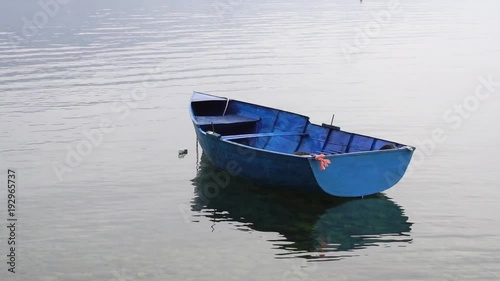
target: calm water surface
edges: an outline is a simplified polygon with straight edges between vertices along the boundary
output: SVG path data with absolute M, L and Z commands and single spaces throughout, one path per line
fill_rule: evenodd
M 498 131 L 500 96 L 500 2 L 492 0 L 420 1 L 322 1 L 105 1 L 91 0 L 57 4 L 45 9 L 35 2 L 4 1 L 0 13 L 0 169 L 5 181 L 7 168 L 18 169 L 17 274 L 7 272 L 7 228 L 0 227 L 0 280 L 407 280 L 500 280 L 500 209 Z M 188 114 L 188 102 L 193 89 L 307 114 L 315 122 L 328 122 L 334 112 L 336 124 L 345 129 L 418 146 L 411 168 L 402 182 L 384 194 L 358 200 L 344 200 L 269 190 L 236 178 L 226 179 L 201 156 Z M 6 188 L 1 188 L 2 222 L 7 220 Z M 221 186 L 210 200 L 203 193 L 207 186 Z M 184 158 L 178 158 L 178 149 L 190 150 Z

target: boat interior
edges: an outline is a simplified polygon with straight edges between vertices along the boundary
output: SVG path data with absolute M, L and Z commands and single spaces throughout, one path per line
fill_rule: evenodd
M 261 149 L 288 154 L 317 154 L 322 153 L 327 155 L 400 148 L 404 145 L 385 140 L 343 131 L 338 127 L 325 124 L 319 125 L 310 123 L 308 117 L 293 113 L 238 101 L 206 95 L 201 98 L 192 100 L 191 107 L 194 123 L 206 132 L 211 131 L 221 135 L 221 139 Z

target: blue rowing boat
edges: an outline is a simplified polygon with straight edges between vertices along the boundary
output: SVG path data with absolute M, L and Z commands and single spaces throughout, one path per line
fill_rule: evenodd
M 336 126 L 325 124 L 318 125 L 310 122 L 307 116 L 263 106 L 202 93 L 194 92 L 191 99 L 190 113 L 200 145 L 208 160 L 215 166 L 226 171 L 229 175 L 243 177 L 268 186 L 316 192 L 323 192 L 340 197 L 359 197 L 379 193 L 392 187 L 402 178 L 408 167 L 415 148 L 404 144 L 345 131 Z

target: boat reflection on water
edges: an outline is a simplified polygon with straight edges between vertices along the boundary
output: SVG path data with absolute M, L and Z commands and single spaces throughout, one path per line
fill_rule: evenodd
M 276 258 L 304 257 L 308 259 L 333 260 L 356 255 L 354 251 L 371 246 L 387 246 L 395 243 L 399 246 L 407 244 L 412 240 L 409 234 L 411 225 L 402 208 L 384 195 L 378 195 L 357 199 L 336 198 L 319 194 L 307 194 L 284 190 L 279 190 L 259 187 L 216 168 L 202 156 L 197 175 L 193 182 L 195 193 L 191 209 L 200 216 L 205 217 L 216 223 L 221 222 L 234 222 L 239 225 L 238 229 L 246 231 L 277 232 L 284 238 L 269 241 L 280 250 Z

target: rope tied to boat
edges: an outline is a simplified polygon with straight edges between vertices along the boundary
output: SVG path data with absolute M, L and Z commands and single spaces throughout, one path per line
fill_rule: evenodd
M 326 156 L 323 154 L 318 154 L 320 155 L 315 155 L 314 158 L 315 160 L 320 161 L 320 170 L 325 170 L 331 162 L 329 159 L 325 159 L 324 157 Z

